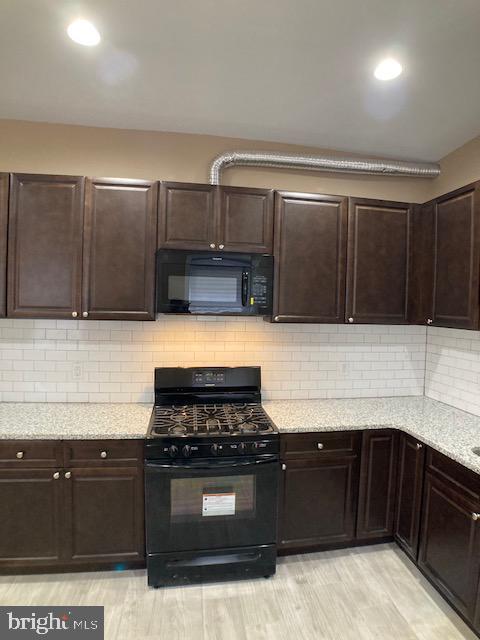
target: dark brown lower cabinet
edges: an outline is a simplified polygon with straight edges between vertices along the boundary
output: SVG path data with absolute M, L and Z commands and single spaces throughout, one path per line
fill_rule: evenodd
M 279 535 L 279 550 L 303 550 L 324 545 L 350 543 L 355 538 L 355 521 L 359 467 L 360 434 L 347 436 L 348 441 L 353 441 L 353 449 L 349 451 L 347 444 L 333 434 L 316 434 L 323 442 L 316 442 L 323 447 L 307 455 L 298 441 L 302 438 L 295 434 L 290 434 L 293 445 L 292 453 L 286 453 L 282 466 L 283 480 L 281 484 Z M 288 433 L 282 446 L 289 452 Z M 310 444 L 312 434 L 305 434 L 305 445 Z M 341 448 L 337 451 L 333 448 L 336 444 Z
M 474 622 L 480 566 L 480 524 L 476 519 L 479 505 L 466 499 L 466 493 L 457 485 L 440 479 L 427 471 L 425 481 L 423 516 L 420 551 L 418 563 L 420 567 L 451 604 L 470 622 Z
M 63 559 L 62 508 L 62 486 L 53 469 L 37 469 L 28 467 L 16 469 L 0 469 L 0 502 L 2 513 L 0 520 L 0 569 L 5 567 L 13 568 L 28 564 L 33 570 L 40 565 L 56 565 Z
M 69 544 L 68 559 L 74 562 L 119 562 L 133 560 L 141 560 L 144 556 L 144 523 L 142 470 L 137 467 L 72 469 L 69 481 L 65 483 L 65 499 L 67 526 L 69 534 L 65 537 Z
M 422 497 L 426 447 L 416 439 L 408 435 L 401 433 L 399 437 L 398 476 L 398 485 L 394 533 L 396 541 L 407 554 L 416 562 L 418 551 Z
M 362 445 L 357 533 L 357 539 L 371 539 L 388 537 L 393 535 L 394 510 L 395 506 L 397 473 L 397 453 L 398 433 L 391 429 L 363 431 Z
M 139 567 L 144 565 L 143 443 L 139 441 L 110 441 L 110 448 L 106 450 L 105 441 L 99 441 L 99 459 L 92 459 L 89 466 L 75 467 L 76 451 L 96 451 L 93 441 L 72 443 L 50 442 L 5 442 L 0 444 L 0 502 L 2 509 L 0 524 L 0 573 L 8 573 L 16 570 L 25 572 L 107 568 L 121 566 Z M 123 455 L 124 461 L 120 464 L 108 458 L 110 451 L 119 458 Z M 58 463 L 61 459 L 73 462 L 68 467 Z

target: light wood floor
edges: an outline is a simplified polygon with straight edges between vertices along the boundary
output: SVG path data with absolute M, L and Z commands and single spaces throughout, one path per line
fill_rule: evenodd
M 110 572 L 4 577 L 0 578 L 0 605 L 105 605 L 106 640 L 391 640 L 475 640 L 474 636 L 414 567 L 393 544 L 365 548 L 292 556 L 280 559 L 276 576 L 272 579 L 152 590 L 147 588 L 145 571 Z

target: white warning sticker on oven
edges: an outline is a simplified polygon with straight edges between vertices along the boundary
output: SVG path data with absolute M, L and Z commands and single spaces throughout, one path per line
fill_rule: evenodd
M 209 493 L 207 494 L 203 494 L 202 516 L 220 516 L 235 515 L 235 500 L 236 496 L 235 493 Z

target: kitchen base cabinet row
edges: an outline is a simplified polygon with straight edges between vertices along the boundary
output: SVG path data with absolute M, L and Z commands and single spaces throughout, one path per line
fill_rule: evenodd
M 284 554 L 359 545 L 394 539 L 430 581 L 475 631 L 480 634 L 480 476 L 408 435 L 391 429 L 369 431 L 289 434 L 281 434 L 282 481 L 278 538 L 280 554 Z
M 113 441 L 31 442 L 12 441 L 0 444 L 0 503 L 2 507 L 2 518 L 0 524 L 0 573 L 78 570 L 144 566 L 143 443 L 138 441 Z

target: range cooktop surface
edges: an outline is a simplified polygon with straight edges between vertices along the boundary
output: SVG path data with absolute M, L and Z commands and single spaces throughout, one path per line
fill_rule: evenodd
M 276 433 L 276 428 L 264 410 L 260 403 L 255 402 L 247 403 L 201 403 L 181 405 L 156 405 L 153 410 L 150 426 L 150 435 L 154 437 L 171 436 L 205 436 L 255 434 L 262 435 Z

